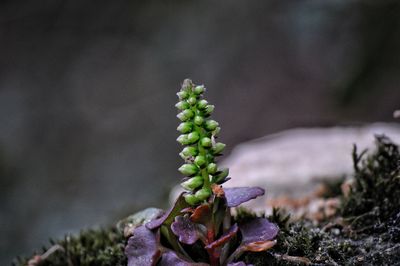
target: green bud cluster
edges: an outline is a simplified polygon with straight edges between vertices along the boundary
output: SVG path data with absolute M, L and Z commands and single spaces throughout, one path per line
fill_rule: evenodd
M 203 94 L 205 90 L 204 86 L 195 86 L 190 79 L 184 80 L 181 90 L 177 94 L 179 101 L 175 106 L 180 111 L 177 117 L 181 122 L 177 128 L 181 135 L 176 139 L 179 143 L 185 146 L 179 154 L 185 162 L 178 170 L 184 175 L 189 178 L 180 184 L 186 190 L 185 199 L 189 204 L 194 205 L 198 204 L 208 199 L 212 194 L 211 184 L 217 184 L 221 183 L 225 180 L 229 173 L 229 169 L 219 169 L 214 159 L 221 154 L 225 147 L 225 144 L 216 141 L 220 128 L 218 122 L 209 118 L 214 110 L 214 106 L 209 104 L 207 100 L 203 99 Z

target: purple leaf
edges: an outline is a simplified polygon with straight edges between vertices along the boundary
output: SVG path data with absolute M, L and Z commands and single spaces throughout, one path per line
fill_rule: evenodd
M 125 237 L 128 238 L 133 235 L 133 233 L 134 229 L 142 225 L 147 223 L 160 217 L 165 213 L 163 210 L 155 208 L 148 208 L 131 215 L 124 219 L 118 222 L 116 226 L 117 227 L 119 231 L 123 232 Z
M 157 265 L 160 266 L 172 266 L 170 265 L 179 266 L 208 266 L 208 264 L 204 263 L 200 263 L 190 262 L 186 260 L 173 251 L 169 250 L 163 254 L 160 263 Z
M 231 262 L 239 258 L 243 253 L 248 251 L 255 252 L 259 252 L 267 250 L 273 247 L 277 242 L 276 240 L 272 240 L 278 235 L 279 230 L 278 226 L 270 222 L 264 218 L 256 218 L 251 220 L 240 225 L 239 226 L 242 236 L 242 241 L 240 245 L 231 255 L 227 260 L 227 262 Z
M 175 235 L 179 237 L 179 241 L 182 243 L 191 245 L 195 243 L 199 238 L 199 237 L 195 223 L 191 222 L 189 218 L 185 216 L 177 216 L 171 226 L 172 231 Z
M 128 266 L 152 266 L 156 264 L 161 255 L 159 244 L 159 233 L 154 232 L 148 229 L 144 225 L 137 227 L 134 231 L 134 235 L 129 238 L 127 245 L 125 248 L 125 254 L 128 259 Z
M 159 218 L 151 221 L 149 222 L 145 225 L 147 229 L 153 230 L 161 226 L 168 217 L 170 213 L 171 210 L 170 210 L 167 212 Z
M 279 231 L 278 226 L 264 218 L 255 218 L 239 226 L 242 234 L 242 243 L 246 244 L 254 242 L 266 241 L 274 239 L 277 235 Z
M 227 206 L 230 207 L 235 207 L 241 204 L 257 197 L 260 196 L 264 195 L 265 191 L 265 190 L 259 187 L 236 187 L 232 188 L 224 188 L 225 195 L 227 202 Z
M 146 227 L 151 230 L 153 230 L 159 227 L 163 224 L 169 225 L 173 222 L 175 217 L 179 214 L 180 214 L 181 210 L 185 209 L 185 208 L 189 207 L 189 205 L 185 200 L 183 196 L 183 193 L 181 193 L 174 204 L 164 215 L 157 219 L 151 221 L 146 224 Z
M 247 264 L 242 261 L 237 262 L 230 263 L 226 266 L 254 266 L 251 264 Z

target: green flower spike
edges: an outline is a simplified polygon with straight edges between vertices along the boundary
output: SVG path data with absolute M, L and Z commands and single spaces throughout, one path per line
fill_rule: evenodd
M 178 169 L 182 174 L 191 177 L 180 184 L 187 191 L 184 197 L 187 203 L 191 205 L 197 205 L 209 199 L 213 192 L 211 188 L 213 184 L 222 183 L 226 178 L 228 174 L 228 169 L 224 169 L 219 171 L 215 159 L 225 148 L 225 144 L 215 141 L 220 128 L 218 122 L 208 118 L 214 110 L 214 105 L 210 105 L 208 101 L 203 98 L 203 94 L 206 90 L 203 85 L 194 85 L 191 80 L 187 79 L 183 82 L 181 90 L 177 93 L 179 101 L 175 106 L 180 112 L 177 116 L 182 122 L 177 129 L 182 134 L 177 139 L 178 142 L 185 146 L 180 155 L 186 162 Z

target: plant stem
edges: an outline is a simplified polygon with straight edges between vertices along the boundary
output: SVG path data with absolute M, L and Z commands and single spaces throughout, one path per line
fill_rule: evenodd
M 201 174 L 202 176 L 204 181 L 203 188 L 211 189 L 210 181 L 209 178 L 209 174 L 206 167 L 201 170 Z M 207 153 L 206 149 L 201 145 L 200 141 L 199 140 L 197 147 L 198 145 L 199 154 L 207 158 Z M 196 132 L 197 131 L 199 133 L 200 137 L 200 139 L 205 136 L 207 135 L 205 134 L 204 133 L 204 129 L 198 126 L 194 126 Z M 207 160 L 206 164 L 207 166 L 209 162 L 208 159 Z
M 209 175 L 206 169 L 202 169 L 202 171 L 201 171 L 204 182 L 204 183 L 203 187 L 209 189 L 211 189 L 210 181 L 209 179 Z
M 218 266 L 219 264 L 219 259 L 217 254 L 215 254 L 214 249 L 214 248 L 210 249 L 208 251 L 210 263 L 211 266 Z M 208 227 L 207 232 L 207 239 L 209 244 L 213 242 L 214 240 L 214 232 L 213 227 L 212 225 Z

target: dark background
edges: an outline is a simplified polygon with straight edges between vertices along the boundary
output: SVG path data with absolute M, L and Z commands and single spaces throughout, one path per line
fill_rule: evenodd
M 204 83 L 208 89 L 206 98 L 216 106 L 215 117 L 222 126 L 221 140 L 231 149 L 237 143 L 292 127 L 346 125 L 376 121 L 392 121 L 392 111 L 400 107 L 400 1 L 346 1 L 342 0 L 310 1 L 205 1 L 73 1 L 50 0 L 46 1 L 0 1 L 0 265 L 8 264 L 17 254 L 27 254 L 53 238 L 88 227 L 111 224 L 127 214 L 148 206 L 166 207 L 169 189 L 179 182 L 180 176 L 176 170 L 179 165 L 176 125 L 175 94 L 184 78 L 189 77 L 196 83 Z

